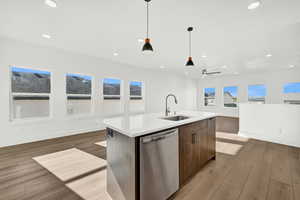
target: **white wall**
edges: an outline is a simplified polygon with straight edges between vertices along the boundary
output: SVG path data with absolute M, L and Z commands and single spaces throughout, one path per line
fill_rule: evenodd
M 288 69 L 286 66 L 286 70 L 266 73 L 243 75 L 219 76 L 213 78 L 207 77 L 198 81 L 198 108 L 199 110 L 216 112 L 220 114 L 220 115 L 237 117 L 239 116 L 239 108 L 224 108 L 223 95 L 223 88 L 227 86 L 238 86 L 238 102 L 242 103 L 248 102 L 248 85 L 265 84 L 267 89 L 266 104 L 283 104 L 284 100 L 283 89 L 284 84 L 292 82 L 300 82 L 300 69 Z M 204 88 L 210 88 L 208 87 L 216 88 L 216 96 L 217 106 L 213 107 L 204 107 L 204 94 L 203 92 Z
M 176 109 L 181 110 L 186 109 L 193 110 L 197 109 L 196 97 L 197 87 L 196 81 L 187 79 L 186 77 L 155 70 L 151 70 L 129 66 L 101 59 L 50 48 L 36 46 L 4 38 L 0 38 L 0 109 L 1 135 L 0 146 L 5 146 L 34 141 L 56 137 L 64 136 L 78 133 L 103 129 L 102 119 L 112 114 L 119 114 L 130 110 L 129 102 L 123 99 L 128 99 L 129 81 L 143 81 L 145 88 L 145 112 L 164 112 L 164 97 L 169 93 L 173 93 L 178 96 L 179 103 Z M 51 117 L 46 119 L 15 121 L 10 121 L 9 113 L 10 111 L 10 89 L 9 66 L 28 67 L 35 69 L 45 70 L 51 72 L 51 94 L 50 99 Z M 65 89 L 65 73 L 78 73 L 93 76 L 92 85 L 92 108 L 93 112 L 89 115 L 81 116 L 67 116 L 67 109 Z M 123 82 L 123 94 L 122 101 L 118 103 L 118 106 L 114 106 L 109 103 L 104 106 L 102 98 L 102 88 L 101 79 L 106 78 L 120 78 Z M 112 108 L 115 112 L 109 112 Z
M 294 146 L 300 147 L 300 105 L 269 104 L 262 105 L 246 104 L 241 103 L 240 106 L 240 129 L 239 134 L 248 137 L 278 143 Z

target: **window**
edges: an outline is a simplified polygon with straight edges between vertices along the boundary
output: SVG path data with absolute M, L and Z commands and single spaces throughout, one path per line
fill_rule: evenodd
M 142 100 L 142 82 L 139 82 L 134 81 L 130 82 L 130 100 Z
M 216 104 L 215 92 L 215 88 L 205 88 L 204 91 L 204 105 L 207 106 L 215 106 Z
M 105 78 L 103 82 L 103 95 L 105 100 L 119 100 L 121 96 L 121 81 L 117 79 Z
M 50 114 L 50 107 L 49 103 L 50 97 L 50 72 L 13 67 L 11 69 L 11 97 L 12 101 L 11 106 L 11 119 L 19 119 L 41 117 L 48 117 Z
M 91 83 L 92 77 L 88 76 L 81 75 L 75 74 L 67 74 L 66 77 L 66 82 L 67 102 L 67 112 L 69 115 L 80 114 L 89 113 L 91 110 Z
M 248 102 L 253 103 L 257 103 L 264 104 L 265 102 L 266 93 L 266 89 L 265 85 L 249 85 L 248 88 Z
M 237 107 L 237 98 L 238 88 L 235 86 L 231 86 L 229 87 L 224 87 L 223 91 L 224 103 L 224 107 Z
M 284 85 L 284 90 L 283 88 L 284 96 L 284 103 L 287 104 L 296 104 L 300 105 L 300 82 L 296 82 L 298 83 L 289 83 Z

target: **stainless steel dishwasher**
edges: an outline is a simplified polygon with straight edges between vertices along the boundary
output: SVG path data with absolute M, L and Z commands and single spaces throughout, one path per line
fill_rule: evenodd
M 178 148 L 179 150 L 178 137 L 178 129 L 174 129 L 143 137 L 140 138 L 140 200 L 165 200 L 169 197 L 179 189 L 179 155 Z

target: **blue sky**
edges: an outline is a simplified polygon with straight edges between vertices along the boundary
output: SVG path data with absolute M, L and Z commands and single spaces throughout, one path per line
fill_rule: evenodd
M 236 86 L 231 86 L 229 87 L 224 87 L 224 93 L 227 92 L 229 92 L 233 97 L 237 97 L 238 89 Z
M 283 88 L 284 93 L 300 93 L 300 82 L 296 83 L 289 83 L 284 85 L 284 90 Z
M 118 79 L 105 78 L 104 81 L 104 83 L 109 84 L 119 84 L 122 82 Z
M 248 86 L 248 96 L 251 97 L 265 97 L 266 95 L 266 89 L 265 85 L 252 85 Z
M 131 81 L 130 84 L 130 85 L 135 86 L 140 86 L 141 88 L 142 84 L 143 83 L 135 81 Z
M 91 80 L 92 78 L 93 77 L 84 75 L 74 74 L 67 74 L 67 76 L 78 77 L 82 78 L 86 80 Z
M 205 93 L 209 93 L 207 94 L 214 93 L 215 95 L 215 88 L 205 88 Z
M 45 74 L 50 75 L 50 72 L 37 70 L 29 69 L 24 68 L 12 67 L 12 72 L 17 72 L 30 73 L 34 73 Z

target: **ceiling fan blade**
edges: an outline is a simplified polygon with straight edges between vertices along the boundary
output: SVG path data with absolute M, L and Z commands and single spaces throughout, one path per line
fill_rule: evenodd
M 205 74 L 209 75 L 220 74 L 222 72 L 219 71 L 217 72 L 208 72 Z

